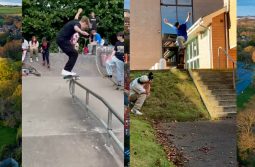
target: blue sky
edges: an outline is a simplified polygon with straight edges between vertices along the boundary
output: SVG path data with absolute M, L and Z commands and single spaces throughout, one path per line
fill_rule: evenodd
M 0 0 L 0 4 L 5 5 L 17 5 L 21 6 L 22 4 L 22 0 Z
M 240 16 L 255 16 L 255 1 L 253 0 L 237 0 L 237 15 Z
M 130 0 L 124 0 L 124 9 L 130 9 Z

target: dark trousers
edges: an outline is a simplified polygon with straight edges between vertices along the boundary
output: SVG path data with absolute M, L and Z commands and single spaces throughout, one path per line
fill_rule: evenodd
M 43 51 L 42 55 L 44 63 L 45 61 L 45 59 L 48 65 L 49 65 L 49 51 Z
M 69 40 L 67 40 L 57 39 L 57 43 L 58 45 L 64 53 L 68 55 L 69 59 L 64 68 L 64 70 L 71 72 L 75 64 L 78 57 L 78 53 L 74 48 L 74 47 Z

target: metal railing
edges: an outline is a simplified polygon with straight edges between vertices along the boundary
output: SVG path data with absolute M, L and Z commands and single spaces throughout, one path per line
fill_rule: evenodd
M 92 95 L 100 101 L 107 107 L 108 111 L 108 116 L 107 123 L 106 123 L 102 120 L 95 114 L 94 114 L 97 118 L 103 125 L 107 130 L 108 135 L 109 139 L 112 138 L 116 143 L 123 153 L 124 151 L 124 144 L 122 143 L 121 142 L 114 133 L 112 129 L 112 115 L 113 115 L 120 121 L 124 129 L 124 120 L 111 106 L 104 98 L 92 91 L 83 85 L 78 82 L 74 79 L 71 79 L 69 83 L 69 88 L 70 94 L 71 94 L 73 99 L 79 99 L 75 94 L 75 85 L 79 86 L 81 88 L 86 91 L 86 96 L 85 105 L 86 109 L 93 113 L 89 106 L 89 99 L 90 95 Z M 110 140 L 108 140 L 108 144 L 106 145 L 110 146 Z
M 235 71 L 236 63 L 234 59 L 233 61 L 233 58 L 225 51 L 227 50 L 225 50 L 221 47 L 219 47 L 218 50 L 218 68 L 221 69 L 220 58 L 220 51 L 221 51 L 223 52 L 227 59 L 226 64 L 227 62 L 227 70 L 228 68 L 228 61 L 230 60 L 232 62 L 233 68 L 233 72 L 232 76 L 233 80 L 233 85 L 234 89 L 236 88 L 236 84 L 235 79 L 236 81 Z

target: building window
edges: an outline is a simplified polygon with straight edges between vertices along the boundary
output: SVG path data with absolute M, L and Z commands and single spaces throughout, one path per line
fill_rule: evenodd
M 192 3 L 193 0 L 161 0 L 161 8 L 162 26 L 162 34 L 176 34 L 176 32 L 172 27 L 171 29 L 168 25 L 164 24 L 163 19 L 166 18 L 167 18 L 170 23 L 174 24 L 175 22 L 184 23 L 187 17 L 188 12 L 189 13 L 192 13 L 193 10 Z M 187 28 L 189 28 L 192 24 L 192 15 L 190 19 L 190 20 L 187 24 Z
M 192 5 L 192 0 L 176 0 L 178 1 L 178 5 Z

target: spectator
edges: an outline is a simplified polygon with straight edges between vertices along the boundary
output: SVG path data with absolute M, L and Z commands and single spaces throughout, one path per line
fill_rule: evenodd
M 98 20 L 98 16 L 97 18 L 95 14 L 93 11 L 90 13 L 89 19 L 90 23 L 90 29 L 95 30 L 97 30 L 98 22 L 99 18 Z
M 111 55 L 112 59 L 106 62 L 107 77 L 112 78 L 112 74 L 113 70 L 112 68 L 115 64 L 116 68 L 117 76 L 117 85 L 120 86 L 123 84 L 124 86 L 124 44 L 124 34 L 123 32 L 119 32 L 117 35 L 117 38 L 118 40 L 115 45 L 114 50 Z
M 28 41 L 24 38 L 22 38 L 22 63 L 24 61 L 27 53 L 28 48 L 29 50 L 29 45 Z
M 140 77 L 137 78 L 131 82 L 130 86 L 130 90 L 129 101 L 132 103 L 134 103 L 134 107 L 131 110 L 132 113 L 139 115 L 143 115 L 142 111 L 141 113 L 140 111 L 146 99 L 150 94 L 150 91 L 151 83 L 153 79 L 153 74 L 151 71 L 148 75 L 144 75 Z
M 43 66 L 45 66 L 45 60 L 47 63 L 47 67 L 50 68 L 49 55 L 50 42 L 47 41 L 46 37 L 43 37 L 42 40 L 42 44 L 41 49 L 43 60 Z
M 94 12 L 92 11 L 89 16 L 90 25 L 90 29 L 93 30 L 97 30 L 98 22 L 99 18 L 98 20 L 98 17 L 96 17 Z M 90 38 L 91 40 L 92 42 L 94 37 L 92 34 Z
M 11 158 L 7 158 L 9 159 L 6 159 L 2 161 L 0 161 L 0 167 L 19 167 L 18 163 L 13 159 Z
M 33 37 L 32 35 L 32 39 L 29 43 L 30 51 L 30 61 L 32 64 L 34 56 L 35 57 L 37 62 L 39 60 L 38 57 L 38 51 L 39 43 L 34 35 Z
M 92 54 L 93 50 L 93 48 L 97 45 L 103 46 L 102 45 L 102 39 L 100 35 L 101 34 L 98 34 L 96 30 L 92 30 L 91 33 L 93 36 L 93 43 L 92 41 L 89 45 L 88 43 L 89 54 Z

